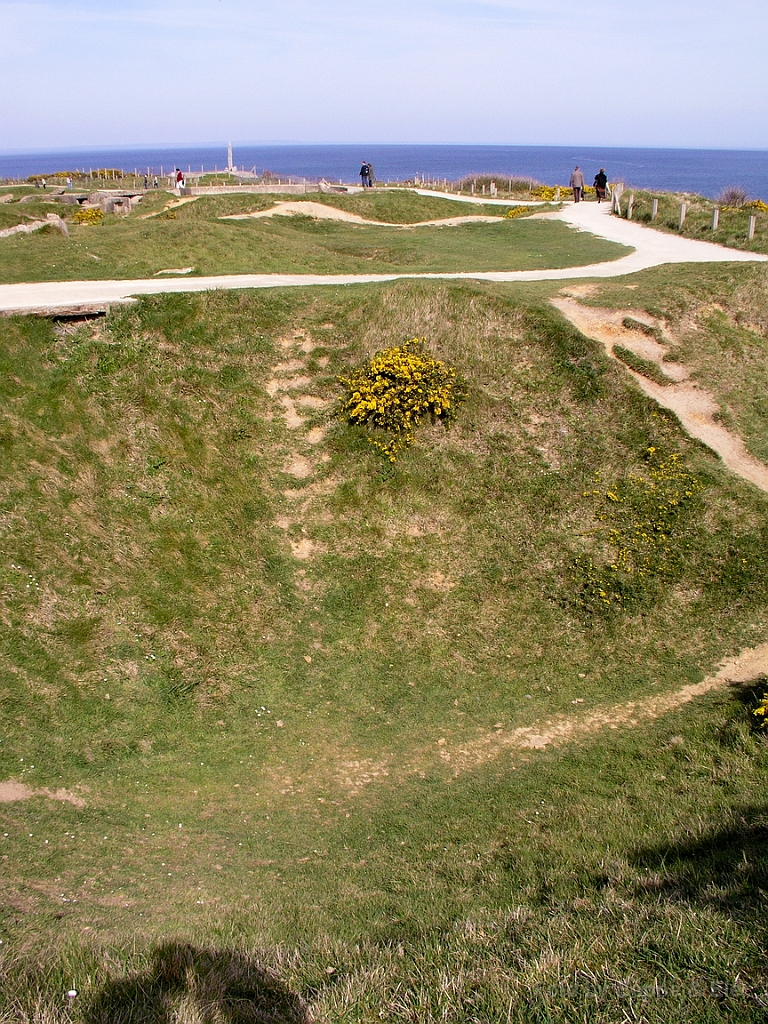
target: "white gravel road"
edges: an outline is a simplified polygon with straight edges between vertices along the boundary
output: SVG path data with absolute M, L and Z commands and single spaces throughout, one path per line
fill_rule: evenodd
M 102 307 L 127 301 L 132 297 L 150 294 L 206 291 L 217 289 L 248 289 L 377 283 L 406 278 L 429 279 L 468 279 L 504 282 L 618 277 L 661 264 L 688 263 L 767 261 L 768 256 L 749 253 L 665 233 L 611 216 L 608 204 L 585 203 L 565 205 L 559 212 L 541 215 L 554 219 L 560 219 L 580 230 L 585 230 L 597 236 L 633 247 L 633 253 L 614 261 L 580 267 L 546 270 L 444 273 L 436 274 L 401 273 L 352 275 L 282 274 L 227 275 L 207 277 L 178 277 L 124 280 L 48 282 L 0 285 L 0 312 L 54 311 Z M 442 195 L 428 190 L 418 190 L 421 194 Z M 456 196 L 446 193 L 444 197 L 456 200 Z

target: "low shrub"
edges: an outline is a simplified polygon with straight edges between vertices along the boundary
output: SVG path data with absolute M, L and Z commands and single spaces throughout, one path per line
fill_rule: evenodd
M 740 186 L 729 186 L 722 191 L 718 197 L 717 202 L 720 206 L 735 208 L 741 208 L 748 202 L 748 195 L 745 189 Z
M 448 425 L 455 417 L 457 408 L 466 396 L 466 383 L 454 368 L 431 356 L 424 349 L 425 339 L 413 338 L 399 346 L 386 349 L 376 354 L 368 364 L 337 380 L 345 392 L 341 402 L 340 416 L 351 424 L 360 425 L 385 435 L 384 439 L 375 436 L 368 439 L 393 463 L 399 454 L 414 442 L 414 430 L 425 418 Z
M 505 173 L 494 174 L 484 174 L 469 175 L 462 178 L 457 184 L 460 191 L 470 191 L 474 185 L 475 192 L 481 192 L 484 185 L 488 191 L 492 182 L 497 189 L 504 192 L 522 194 L 527 194 L 540 185 L 535 179 L 524 177 L 518 177 Z
M 76 224 L 89 225 L 93 225 L 100 224 L 103 220 L 103 213 L 101 209 L 93 207 L 94 208 L 81 208 L 76 211 L 73 219 Z

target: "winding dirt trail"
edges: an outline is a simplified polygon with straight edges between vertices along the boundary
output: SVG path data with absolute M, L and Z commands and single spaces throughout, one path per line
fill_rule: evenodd
M 621 363 L 645 394 L 676 415 L 688 433 L 705 444 L 718 455 L 730 471 L 768 493 L 768 467 L 749 453 L 742 439 L 716 420 L 720 407 L 710 393 L 689 380 L 689 372 L 682 364 L 665 362 L 666 347 L 637 330 L 628 329 L 622 322 L 628 317 L 664 332 L 660 325 L 646 314 L 631 310 L 611 310 L 585 306 L 572 297 L 562 295 L 551 300 L 552 304 L 585 335 L 600 342 L 610 356 L 620 362 L 614 353 L 614 346 L 619 343 L 641 357 L 652 361 L 663 375 L 669 378 L 669 384 L 659 384 Z
M 768 643 L 764 643 L 724 662 L 716 673 L 698 683 L 640 701 L 628 702 L 580 716 L 557 720 L 548 720 L 540 726 L 523 727 L 508 731 L 499 728 L 453 750 L 447 742 L 438 742 L 438 757 L 450 764 L 455 774 L 478 767 L 496 758 L 503 752 L 538 750 L 580 740 L 607 729 L 631 728 L 660 717 L 711 691 L 730 685 L 746 684 L 768 674 Z
M 498 216 L 476 215 L 459 216 L 404 224 L 368 219 L 354 213 L 313 201 L 284 201 L 276 204 L 269 209 L 242 214 L 223 215 L 218 220 L 246 220 L 270 218 L 277 216 L 306 216 L 320 220 L 330 220 L 362 225 L 402 229 L 437 226 L 442 227 L 460 226 L 469 223 L 498 223 L 505 218 Z

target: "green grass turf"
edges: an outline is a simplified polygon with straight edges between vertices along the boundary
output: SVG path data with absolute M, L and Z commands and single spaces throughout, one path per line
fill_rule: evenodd
M 599 306 L 642 309 L 661 320 L 667 327 L 674 341 L 668 357 L 679 360 L 691 369 L 693 379 L 712 392 L 719 404 L 723 421 L 744 439 L 748 449 L 759 459 L 768 462 L 768 270 L 758 264 L 737 269 L 727 266 L 680 268 L 670 280 L 663 268 L 655 268 L 633 276 L 632 281 L 604 282 L 587 301 Z
M 616 259 L 630 251 L 624 247 L 572 229 L 561 223 L 501 219 L 498 224 L 471 224 L 448 228 L 424 227 L 411 230 L 348 224 L 297 217 L 239 221 L 220 220 L 222 216 L 239 211 L 270 208 L 275 196 L 237 196 L 205 197 L 163 212 L 168 196 L 152 194 L 129 217 L 107 216 L 102 224 L 93 226 L 70 224 L 70 239 L 48 229 L 30 236 L 15 236 L 0 240 L 0 282 L 149 278 L 160 270 L 191 267 L 196 275 L 238 273 L 365 273 L 509 270 L 575 266 Z M 441 216 L 473 215 L 486 208 L 406 194 L 404 201 L 389 193 L 367 197 L 309 196 L 305 198 L 404 223 Z M 59 204 L 33 203 L 32 207 L 62 214 L 70 209 Z M 6 217 L 18 216 L 19 205 L 14 203 Z
M 766 497 L 730 477 L 719 462 L 639 393 L 623 370 L 546 306 L 547 288 L 404 282 L 387 287 L 158 297 L 74 331 L 27 317 L 2 321 L 0 645 L 2 735 L 0 777 L 85 800 L 85 808 L 40 796 L 3 806 L 2 1021 L 43 1013 L 64 1021 L 63 992 L 80 989 L 71 1019 L 85 1021 L 195 1019 L 195 1000 L 233 1021 L 255 1020 L 258 999 L 280 1020 L 355 1020 L 615 1020 L 640 1006 L 648 1021 L 758 1021 L 765 1006 L 765 742 L 750 733 L 747 710 L 729 694 L 715 694 L 662 719 L 549 751 L 516 751 L 499 740 L 521 726 L 559 722 L 698 682 L 724 656 L 765 639 L 768 610 Z M 454 429 L 426 428 L 393 467 L 383 461 L 363 434 L 334 419 L 335 376 L 382 347 L 416 335 L 465 374 L 471 393 Z M 604 491 L 644 468 L 647 446 L 679 455 L 701 490 L 669 531 L 667 556 L 625 609 L 602 614 L 587 603 L 571 568 L 579 554 L 610 562 L 612 541 L 600 519 Z M 291 372 L 305 378 L 290 391 L 307 421 L 289 430 L 274 383 Z

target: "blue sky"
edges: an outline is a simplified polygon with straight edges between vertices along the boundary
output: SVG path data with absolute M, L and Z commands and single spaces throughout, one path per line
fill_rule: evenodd
M 563 0 L 186 0 L 0 0 L 0 147 L 2 151 L 68 147 L 217 142 L 347 142 L 642 146 L 768 149 L 768 0 L 598 0 L 590 4 Z

